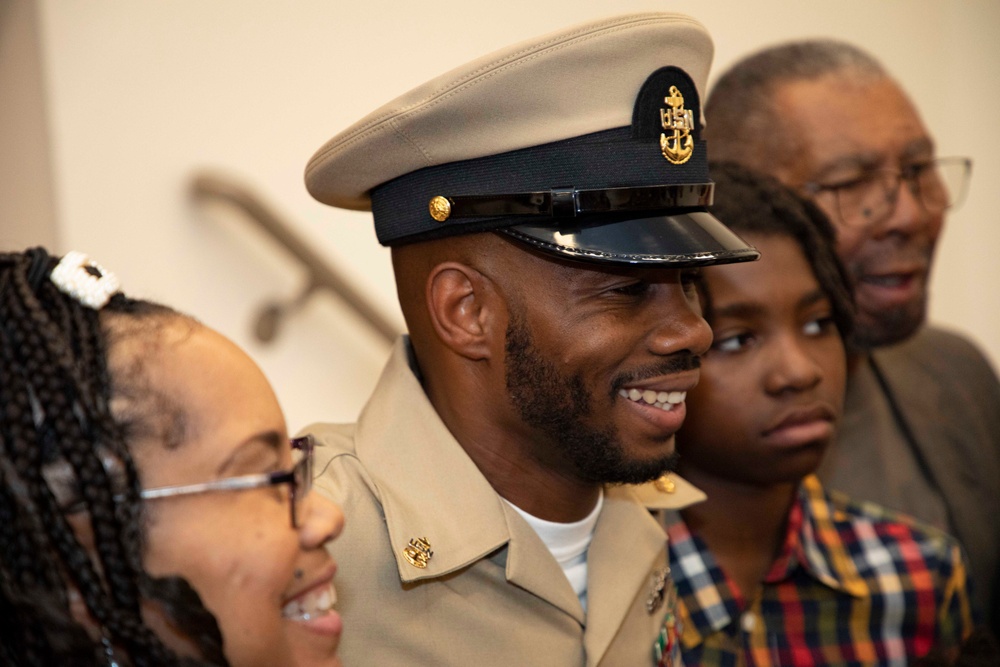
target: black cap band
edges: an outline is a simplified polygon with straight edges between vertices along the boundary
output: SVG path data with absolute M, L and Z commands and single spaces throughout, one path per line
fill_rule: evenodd
M 623 127 L 552 143 L 485 157 L 421 169 L 378 186 L 371 193 L 373 215 L 378 239 L 384 245 L 395 245 L 457 234 L 498 229 L 518 223 L 507 213 L 455 216 L 439 221 L 430 216 L 429 205 L 433 198 L 507 197 L 520 193 L 551 192 L 553 188 L 567 190 L 616 190 L 620 187 L 636 189 L 672 185 L 689 185 L 703 187 L 710 184 L 705 149 L 700 141 L 691 159 L 683 165 L 668 165 L 654 140 L 637 141 L 630 127 Z M 622 202 L 627 198 L 620 192 L 616 198 Z M 609 174 L 613 174 L 615 182 L 609 183 Z
M 712 204 L 714 183 L 685 185 L 666 185 L 639 187 L 581 190 L 573 188 L 499 195 L 480 195 L 437 197 L 431 200 L 431 217 L 442 222 L 451 218 L 462 218 L 504 216 L 543 216 L 555 220 L 585 216 L 598 213 L 638 213 L 673 208 L 707 207 Z

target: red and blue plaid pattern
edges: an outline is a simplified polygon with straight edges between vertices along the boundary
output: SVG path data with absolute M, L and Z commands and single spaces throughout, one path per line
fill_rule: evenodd
M 727 577 L 699 537 L 690 532 L 677 511 L 666 515 L 671 570 L 680 600 L 676 608 L 683 628 L 681 643 L 684 665 L 812 666 L 817 665 L 906 665 L 910 659 L 926 654 L 932 646 L 948 647 L 958 644 L 973 628 L 965 558 L 955 540 L 936 529 L 870 503 L 850 501 L 837 493 L 826 493 L 815 475 L 802 480 L 797 503 L 791 509 L 784 546 L 754 598 L 747 601 Z

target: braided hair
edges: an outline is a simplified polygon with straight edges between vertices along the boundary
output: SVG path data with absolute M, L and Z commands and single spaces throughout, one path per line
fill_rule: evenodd
M 226 665 L 218 625 L 189 584 L 179 577 L 152 578 L 143 568 L 144 532 L 140 480 L 129 449 L 131 430 L 152 428 L 159 415 L 154 409 L 130 411 L 127 419 L 115 415 L 111 402 L 127 387 L 141 386 L 141 364 L 109 373 L 107 352 L 124 335 L 148 334 L 168 322 L 186 317 L 164 306 L 115 294 L 100 312 L 63 293 L 49 278 L 58 261 L 40 247 L 21 253 L 0 253 L 0 619 L 0 663 L 15 665 L 84 665 L 131 664 L 137 667 L 169 665 Z M 158 604 L 201 650 L 202 661 L 179 657 L 144 623 L 139 607 L 144 600 Z M 69 517 L 84 517 L 93 537 L 93 549 L 83 547 Z M 84 624 L 70 611 L 81 600 L 93 623 Z

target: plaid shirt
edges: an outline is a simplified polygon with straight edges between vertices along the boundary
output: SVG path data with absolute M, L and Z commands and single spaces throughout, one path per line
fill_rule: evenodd
M 814 475 L 802 480 L 797 503 L 791 508 L 784 545 L 753 600 L 746 600 L 722 571 L 703 541 L 689 531 L 678 511 L 666 513 L 671 571 L 680 599 L 678 609 L 684 665 L 906 665 L 909 658 L 925 655 L 932 646 L 952 647 L 971 632 L 972 624 L 965 559 L 956 541 L 940 531 L 870 503 L 853 502 L 835 493 L 827 494 Z

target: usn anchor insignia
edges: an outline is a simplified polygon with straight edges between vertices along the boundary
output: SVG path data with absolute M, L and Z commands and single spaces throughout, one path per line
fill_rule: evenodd
M 694 129 L 693 112 L 684 108 L 684 98 L 676 86 L 670 86 L 669 95 L 663 99 L 669 110 L 661 108 L 660 112 L 662 128 L 665 132 L 661 134 L 660 145 L 663 156 L 671 163 L 678 165 L 686 163 L 690 158 L 693 152 L 693 138 L 690 133 Z M 671 132 L 669 137 L 666 132 Z
M 419 569 L 425 569 L 433 555 L 429 541 L 424 537 L 411 539 L 408 546 L 403 549 L 403 554 L 407 561 L 413 566 Z

